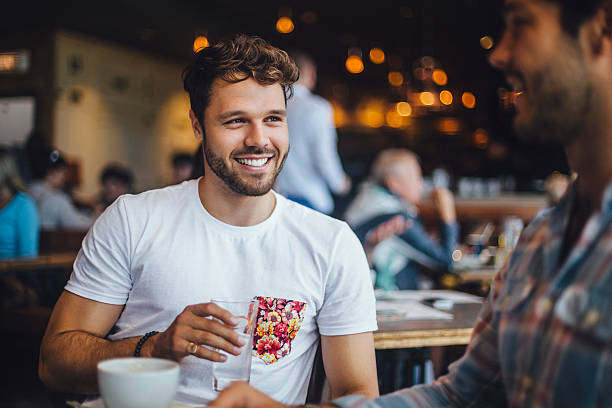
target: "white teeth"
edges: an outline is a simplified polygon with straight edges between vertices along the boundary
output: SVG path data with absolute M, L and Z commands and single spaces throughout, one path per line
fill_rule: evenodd
M 260 159 L 236 159 L 239 163 L 253 167 L 260 167 L 266 164 L 268 160 L 268 158 L 264 158 Z

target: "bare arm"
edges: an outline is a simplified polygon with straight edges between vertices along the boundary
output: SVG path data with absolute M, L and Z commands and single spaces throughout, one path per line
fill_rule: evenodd
M 379 395 L 374 348 L 373 336 L 371 332 L 350 335 L 334 336 L 321 336 L 321 344 L 324 364 L 327 378 L 329 382 L 333 399 L 346 395 L 359 394 L 372 398 Z
M 60 297 L 54 309 L 42 341 L 39 365 L 39 375 L 42 381 L 51 388 L 80 393 L 88 394 L 97 392 L 96 377 L 96 365 L 98 361 L 113 357 L 130 355 L 133 351 L 138 340 L 137 338 L 116 342 L 111 342 L 104 339 L 121 313 L 123 306 L 107 304 L 93 301 L 64 291 Z
M 98 302 L 64 291 L 57 303 L 51 316 L 41 347 L 39 366 L 39 375 L 42 381 L 51 388 L 76 393 L 93 394 L 98 392 L 96 374 L 97 362 L 110 358 L 132 356 L 140 337 L 135 337 L 117 341 L 110 341 L 105 338 L 117 320 L 124 305 L 114 305 Z M 188 306 L 165 331 L 153 337 L 145 343 L 141 351 L 141 356 L 150 356 L 180 361 L 188 354 L 187 349 L 189 342 L 215 347 L 236 355 L 241 351 L 237 348 L 245 344 L 229 326 L 235 325 L 235 321 L 230 313 L 211 303 Z M 198 347 L 195 356 L 214 361 L 223 361 L 227 357 L 205 347 Z M 224 323 L 207 318 L 212 315 Z
M 210 403 L 209 407 L 224 408 L 298 408 L 286 405 L 274 400 L 263 393 L 253 388 L 246 383 L 242 382 L 236 382 L 222 391 L 216 400 Z M 334 405 L 315 405 L 319 408 L 338 408 Z

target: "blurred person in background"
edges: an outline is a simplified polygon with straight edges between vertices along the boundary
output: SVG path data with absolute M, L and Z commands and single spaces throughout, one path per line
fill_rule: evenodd
M 39 221 L 35 203 L 25 192 L 25 186 L 19 174 L 14 160 L 10 152 L 4 148 L 0 148 L 0 258 L 10 258 L 32 256 L 38 255 L 39 227 Z
M 186 180 L 190 179 L 193 171 L 194 165 L 194 157 L 192 154 L 181 152 L 173 154 L 172 159 L 172 184 L 178 184 Z
M 334 200 L 330 191 L 341 196 L 349 192 L 351 185 L 350 179 L 344 172 L 337 150 L 337 136 L 334 123 L 332 105 L 321 97 L 312 93 L 317 82 L 317 69 L 314 60 L 308 55 L 295 51 L 291 56 L 298 67 L 300 74 L 298 82 L 294 86 L 294 95 L 287 103 L 287 117 L 291 142 L 291 148 L 283 169 L 277 178 L 275 190 L 292 200 L 326 214 L 331 214 L 334 208 Z
M 13 154 L 5 148 L 0 148 L 0 259 L 37 256 L 38 252 L 39 238 L 39 227 L 38 216 L 35 203 L 25 192 L 25 186 L 18 171 Z M 26 272 L 17 276 L 13 274 L 3 274 L 0 278 L 0 306 L 6 308 L 16 307 L 37 304 L 38 296 L 32 285 L 38 283 Z
M 377 274 L 375 286 L 382 289 L 421 289 L 433 287 L 430 278 L 421 275 L 419 271 L 428 270 L 433 277 L 437 277 L 448 271 L 452 263 L 452 252 L 456 249 L 459 229 L 456 218 L 453 195 L 449 190 L 442 188 L 433 189 L 431 195 L 441 221 L 440 230 L 440 242 L 436 242 L 425 230 L 419 218 L 417 206 L 421 201 L 423 190 L 423 178 L 417 156 L 406 149 L 389 149 L 380 152 L 373 163 L 370 179 L 362 184 L 357 195 L 346 211 L 345 218 L 362 242 L 368 244 L 369 236 L 376 228 L 397 216 L 401 216 L 404 220 L 405 230 L 382 241 L 372 249 L 370 258 Z
M 98 197 L 98 201 L 95 207 L 94 212 L 99 215 L 102 211 L 112 204 L 119 196 L 126 194 L 133 193 L 133 174 L 128 168 L 118 164 L 108 164 L 103 169 L 100 176 L 100 180 L 102 189 Z
M 39 212 L 40 222 L 41 228 L 49 230 L 60 229 L 68 229 L 81 230 L 88 229 L 92 224 L 95 217 L 77 209 L 70 197 L 64 190 L 67 181 L 68 173 L 68 167 L 66 161 L 57 150 L 52 150 L 38 158 L 37 163 L 39 165 L 44 164 L 43 176 L 42 179 L 35 181 L 29 186 L 29 191 L 35 202 Z

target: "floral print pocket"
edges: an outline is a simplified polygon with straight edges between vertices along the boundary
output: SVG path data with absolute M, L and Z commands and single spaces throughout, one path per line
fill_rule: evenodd
M 257 316 L 256 328 L 253 340 L 253 355 L 261 359 L 267 364 L 271 364 L 288 355 L 291 350 L 291 343 L 297 334 L 301 326 L 300 325 L 303 320 L 306 303 L 292 300 L 267 297 L 258 297 L 259 304 L 259 308 Z

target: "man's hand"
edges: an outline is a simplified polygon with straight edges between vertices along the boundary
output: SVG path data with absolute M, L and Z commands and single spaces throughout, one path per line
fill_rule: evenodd
M 151 338 L 150 356 L 174 360 L 179 362 L 186 356 L 191 354 L 203 359 L 218 362 L 226 361 L 226 356 L 210 348 L 216 348 L 234 355 L 239 355 L 241 347 L 245 346 L 245 343 L 233 329 L 237 322 L 236 318 L 229 312 L 213 303 L 205 303 L 187 306 L 184 311 L 178 315 L 165 332 Z M 194 342 L 198 347 L 192 347 Z
M 222 391 L 219 395 L 217 399 L 210 403 L 209 407 L 226 408 L 291 408 L 272 399 L 266 395 L 258 391 L 251 387 L 246 383 L 242 382 L 236 382 Z
M 448 189 L 444 188 L 437 188 L 432 191 L 431 196 L 438 213 L 443 222 L 448 224 L 456 222 L 456 214 L 453 195 Z

